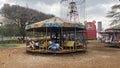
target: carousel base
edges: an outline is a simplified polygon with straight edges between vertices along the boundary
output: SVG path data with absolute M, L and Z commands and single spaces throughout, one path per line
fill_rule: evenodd
M 29 48 L 29 50 L 27 47 L 26 52 L 29 53 L 34 53 L 47 54 L 64 54 L 69 53 L 82 52 L 84 51 L 85 53 L 86 49 L 85 48 L 72 50 L 68 49 L 64 49 L 57 51 L 48 50 L 36 49 L 34 50 Z

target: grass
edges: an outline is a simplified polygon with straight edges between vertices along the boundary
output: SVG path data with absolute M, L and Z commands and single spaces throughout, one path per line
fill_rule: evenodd
M 4 38 L 2 39 L 4 40 L 0 39 L 0 48 L 6 48 L 17 47 L 25 45 L 26 44 L 20 43 L 19 42 L 17 38 Z
M 24 44 L 0 44 L 0 48 L 7 48 L 18 47 L 26 45 Z
M 24 42 L 17 40 L 19 39 L 15 37 L 13 38 L 7 37 L 9 38 L 5 38 L 1 39 L 0 37 L 0 44 L 20 44 Z M 25 40 L 23 41 L 26 41 L 26 37 Z
M 4 38 L 2 39 L 4 40 L 0 39 L 0 44 L 13 44 L 14 43 L 15 44 L 19 43 L 18 39 L 16 38 Z

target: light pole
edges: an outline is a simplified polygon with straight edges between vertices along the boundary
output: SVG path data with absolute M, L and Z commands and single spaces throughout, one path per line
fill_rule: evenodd
M 2 42 L 3 40 L 3 32 L 2 30 L 3 26 L 2 28 L 3 23 L 1 22 L 0 22 L 1 31 L 1 35 L 0 36 Z

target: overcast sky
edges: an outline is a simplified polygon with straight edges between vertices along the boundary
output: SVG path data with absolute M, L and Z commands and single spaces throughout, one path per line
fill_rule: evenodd
M 111 6 L 115 4 L 119 4 L 120 3 L 119 0 L 86 0 L 86 20 L 91 21 L 96 20 L 98 23 L 98 21 L 102 21 L 103 27 L 103 28 L 107 28 L 110 23 L 110 19 L 109 19 L 105 17 L 107 13 L 107 12 L 111 10 Z M 17 4 L 21 6 L 26 6 L 26 2 L 28 5 L 28 7 L 36 10 L 44 12 L 44 13 L 53 14 L 59 17 L 60 17 L 60 12 L 61 14 L 60 9 L 60 1 L 62 0 L 0 0 L 0 8 L 2 7 L 4 3 L 15 4 Z

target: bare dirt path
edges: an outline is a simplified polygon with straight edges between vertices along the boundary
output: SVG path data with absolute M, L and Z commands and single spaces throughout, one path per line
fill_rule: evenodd
M 57 55 L 51 54 L 53 55 L 39 54 L 27 54 L 25 50 L 25 47 L 16 48 L 0 49 L 0 68 L 120 68 L 119 65 L 120 67 L 120 48 L 111 48 L 106 46 L 108 45 L 98 42 L 91 42 L 88 44 L 88 48 L 87 52 L 84 53 L 84 52 L 68 54 L 63 54 Z

